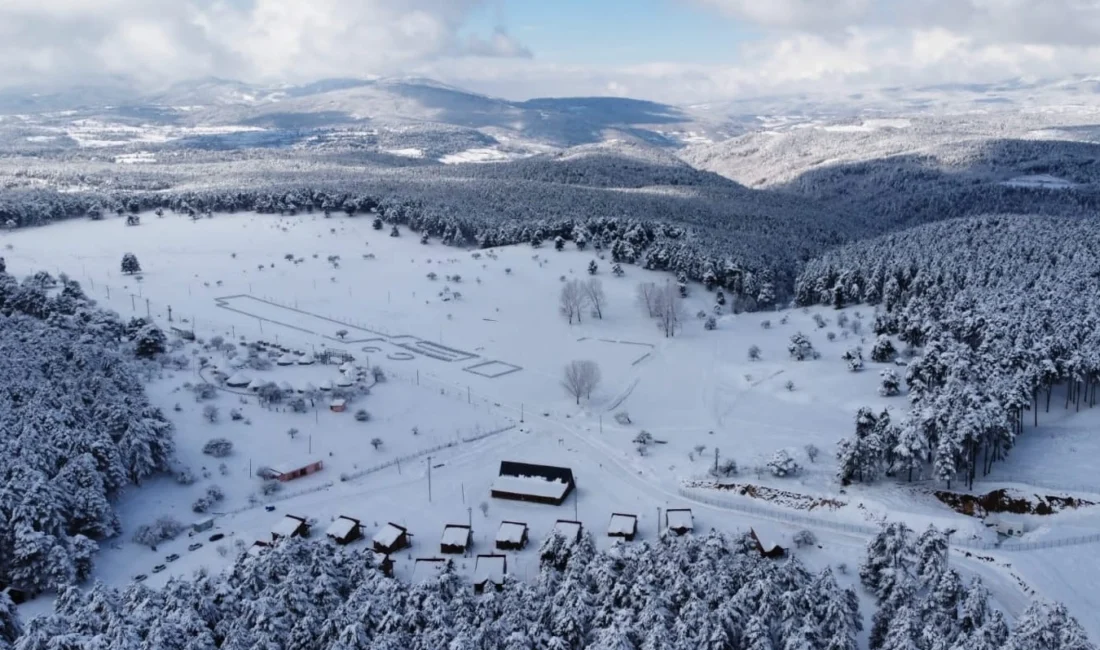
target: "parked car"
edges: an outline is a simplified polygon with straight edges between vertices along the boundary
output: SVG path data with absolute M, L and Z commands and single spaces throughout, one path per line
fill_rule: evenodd
M 174 553 L 167 556 L 166 557 L 166 561 L 169 562 L 173 562 L 179 559 L 180 555 Z
M 275 506 L 271 505 L 268 505 L 264 507 L 267 512 L 271 512 L 275 510 Z
M 147 575 L 145 574 L 138 574 L 133 577 L 134 582 L 139 582 L 143 581 L 147 579 Z
M 220 533 L 216 533 L 212 535 L 211 535 L 209 539 L 210 542 L 215 542 L 220 540 L 224 538 L 225 536 L 224 534 Z
M 157 573 L 161 572 L 167 568 L 164 564 L 159 564 L 155 566 L 154 566 L 152 570 L 153 573 Z
M 197 550 L 203 546 L 203 544 L 197 542 L 190 545 L 189 545 L 188 549 L 189 551 L 193 551 Z

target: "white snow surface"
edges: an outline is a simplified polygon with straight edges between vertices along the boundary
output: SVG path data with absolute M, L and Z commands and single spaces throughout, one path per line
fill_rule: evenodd
M 414 583 L 420 583 L 427 582 L 441 575 L 446 566 L 446 560 L 435 558 L 418 558 L 415 562 L 411 580 Z
M 511 493 L 528 495 L 540 497 L 560 499 L 568 488 L 568 483 L 556 480 L 551 481 L 538 477 L 499 476 L 493 481 L 492 489 Z
M 326 347 L 348 351 L 363 367 L 380 366 L 388 379 L 358 393 L 373 381 L 358 380 L 346 413 L 331 412 L 325 399 L 297 414 L 283 405 L 261 406 L 255 396 L 220 390 L 214 401 L 196 402 L 183 384 L 215 380 L 209 371 L 157 369 L 147 388 L 150 400 L 174 421 L 179 464 L 211 474 L 186 487 L 165 476 L 126 491 L 117 504 L 124 531 L 101 547 L 92 579 L 123 586 L 141 572 L 151 588 L 199 569 L 222 570 L 254 539 L 269 539 L 274 517 L 295 512 L 326 521 L 342 514 L 360 519 L 370 531 L 391 520 L 432 541 L 445 523 L 483 500 L 490 505 L 484 523 L 474 525 L 475 547 L 492 548 L 495 520 L 525 521 L 535 539 L 546 536 L 565 511 L 544 505 L 489 498 L 501 459 L 571 467 L 579 481 L 575 518 L 601 533 L 612 512 L 637 513 L 639 540 L 652 539 L 663 526 L 656 509 L 691 507 L 697 529 L 744 533 L 763 522 L 787 537 L 807 526 L 779 520 L 788 513 L 865 526 L 900 519 L 919 531 L 931 524 L 957 530 L 952 540 L 996 540 L 980 520 L 957 514 L 931 496 L 935 484 L 885 481 L 838 490 L 835 441 L 851 434 L 858 407 L 890 408 L 900 420 L 907 399 L 877 396 L 881 365 L 868 361 L 863 372 L 850 373 L 840 357 L 850 347 L 870 348 L 873 309 L 866 306 L 720 315 L 716 331 L 705 331 L 696 311 L 711 313 L 715 295 L 691 284 L 682 331 L 667 340 L 635 304 L 638 282 L 664 282 L 667 276 L 624 264 L 625 276 L 617 279 L 596 252 L 520 246 L 474 251 L 423 244 L 403 227 L 398 238 L 371 229 L 369 218 L 220 214 L 199 221 L 145 213 L 138 227 L 124 227 L 124 219 L 80 220 L 0 233 L 9 272 L 21 277 L 42 269 L 66 272 L 102 305 L 129 317 L 148 315 L 164 327 L 171 304 L 176 327 L 193 327 L 199 339 L 261 340 L 312 353 Z M 1100 455 L 1100 411 L 1054 408 L 1035 429 L 1029 422 L 1006 462 L 996 463 L 982 490 L 1010 481 L 1049 495 L 1063 487 L 1100 501 L 1100 483 L 1092 460 Z M 1095 572 L 1074 569 L 1091 546 L 1042 551 L 990 552 L 996 563 L 952 555 L 961 573 L 981 576 L 1009 615 L 1020 614 L 1030 598 L 1013 576 L 1015 571 L 1042 596 L 1062 600 L 1093 634 Z M 843 506 L 811 511 L 714 489 L 714 498 L 776 513 L 765 516 L 700 503 L 679 492 L 684 479 L 706 479 L 716 449 L 743 469 L 729 481 L 783 490 L 807 499 L 836 498 Z M 191 552 L 186 535 L 150 551 L 129 541 L 135 528 L 164 515 L 192 521 L 191 504 L 215 483 L 226 493 L 213 531 L 227 537 Z M 596 261 L 608 302 L 603 317 L 570 326 L 558 313 L 559 277 L 584 277 L 589 261 Z M 793 551 L 810 569 L 860 564 L 866 536 L 814 528 L 821 547 Z M 251 470 L 272 460 L 322 458 L 325 471 L 287 483 L 280 493 L 264 497 Z M 1094 508 L 1037 518 L 1021 542 L 1058 539 L 1100 529 L 1100 516 Z M 302 387 L 331 380 L 337 367 L 317 364 L 242 370 L 243 377 Z M 601 367 L 602 381 L 580 406 L 559 387 L 563 365 L 573 359 L 591 359 Z M 783 448 L 804 467 L 795 477 L 779 478 L 755 470 Z M 786 352 L 790 336 L 801 331 L 811 339 L 822 358 L 796 363 Z M 509 557 L 509 571 L 522 579 L 538 572 L 537 544 Z M 186 342 L 178 354 L 229 368 L 244 361 Z M 215 463 L 200 450 L 214 436 L 234 440 L 233 454 Z M 224 417 L 211 424 L 201 416 L 206 403 L 239 410 L 249 424 Z M 139 256 L 143 280 L 118 273 L 125 252 Z M 429 343 L 462 351 L 445 360 L 416 351 Z M 659 440 L 641 457 L 632 441 L 643 428 Z M 411 577 L 413 558 L 394 556 L 397 577 Z M 149 572 L 168 552 L 182 556 L 158 574 Z M 860 334 L 836 324 L 840 316 L 863 322 Z M 443 285 L 462 291 L 462 300 L 442 301 Z M 749 361 L 746 351 L 754 343 L 762 349 L 761 361 Z M 822 451 L 811 464 L 802 449 L 810 443 Z M 627 410 L 633 423 L 619 426 L 612 415 Z M 613 518 L 607 529 L 629 528 L 629 518 Z M 275 513 L 250 505 L 250 496 L 275 507 Z M 596 543 L 605 549 L 617 540 L 597 533 Z M 358 423 L 351 413 L 363 407 L 371 420 Z M 341 255 L 339 270 L 323 261 L 330 254 Z M 299 265 L 284 262 L 286 252 L 306 260 Z M 428 448 L 431 456 L 431 501 L 428 492 Z M 463 276 L 458 284 L 441 279 L 454 273 Z M 857 576 L 837 576 L 852 587 Z M 39 598 L 27 611 L 50 604 Z
M 1015 177 L 1003 182 L 1002 185 L 1013 187 L 1024 187 L 1046 189 L 1056 189 L 1056 190 L 1073 188 L 1075 184 L 1067 180 L 1049 175 L 1043 174 L 1038 175 L 1026 175 Z
M 528 529 L 522 524 L 506 521 L 501 523 L 496 536 L 496 541 L 501 543 L 520 544 L 522 541 L 524 532 Z
M 494 584 L 502 584 L 506 571 L 506 559 L 504 556 L 488 555 L 479 555 L 476 560 L 475 568 L 473 578 L 473 584 L 483 584 L 490 581 Z

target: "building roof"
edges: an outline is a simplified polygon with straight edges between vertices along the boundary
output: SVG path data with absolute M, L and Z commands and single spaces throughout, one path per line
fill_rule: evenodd
M 412 578 L 413 584 L 428 582 L 442 574 L 446 566 L 446 560 L 439 558 L 419 558 L 415 560 Z
M 245 373 L 237 372 L 228 379 L 226 380 L 226 384 L 230 386 L 246 386 L 252 381 Z
M 319 389 L 325 391 L 332 390 L 334 387 L 334 383 L 330 380 L 326 380 L 320 384 Z
M 267 550 L 268 550 L 269 546 L 267 544 L 256 541 L 247 549 L 246 553 L 250 556 L 256 557 L 260 555 Z
M 563 520 L 559 520 L 554 524 L 553 531 L 560 533 L 565 537 L 572 540 L 577 538 L 580 534 L 583 525 L 579 522 Z
M 271 382 L 257 377 L 252 380 L 248 385 L 248 389 L 257 390 Z
M 754 535 L 764 552 L 770 552 L 778 548 L 783 548 L 785 541 L 785 535 L 770 526 L 766 523 L 757 522 L 750 528 L 750 532 Z
M 339 516 L 332 522 L 326 531 L 326 535 L 338 538 L 345 538 L 360 524 L 355 520 L 345 516 Z
M 297 363 L 297 357 L 290 353 L 286 353 L 277 360 L 277 365 L 291 365 Z
M 338 367 L 339 371 L 344 373 L 351 372 L 355 372 L 356 368 L 355 364 L 351 362 L 344 362 Z
M 474 575 L 473 580 L 474 584 L 483 584 L 486 582 L 491 582 L 502 585 L 506 571 L 506 558 L 502 555 L 479 555 L 476 559 Z
M 289 515 L 285 515 L 271 529 L 272 534 L 285 537 L 290 537 L 305 523 L 302 519 Z
M 354 385 L 354 381 L 349 377 L 345 375 L 341 375 L 335 382 L 335 385 L 339 387 L 349 387 Z
M 388 523 L 377 532 L 372 541 L 385 547 L 389 547 L 396 543 L 402 534 L 406 533 L 405 529 L 392 523 Z
M 300 461 L 289 461 L 270 466 L 270 469 L 277 475 L 289 473 L 302 469 L 302 468 L 322 462 L 320 458 L 307 458 Z
M 342 398 L 338 398 L 330 400 L 330 406 L 346 406 L 346 400 Z
M 314 363 L 314 359 L 313 355 L 309 353 L 306 353 L 297 359 L 297 363 L 303 365 L 308 365 Z
M 470 527 L 466 525 L 449 524 L 445 526 L 441 540 L 441 544 L 449 546 L 460 546 L 465 547 L 469 541 Z
M 691 510 L 687 509 L 671 509 L 666 511 L 667 520 L 669 528 L 676 529 L 693 529 L 693 519 Z
M 608 534 L 625 535 L 634 533 L 636 529 L 637 519 L 636 515 L 628 515 L 616 513 L 612 515 L 608 529 Z
M 492 482 L 492 490 L 515 494 L 520 494 L 545 498 L 562 499 L 569 488 L 567 483 L 555 480 L 551 481 L 539 477 L 523 476 L 498 476 Z
M 504 521 L 501 525 L 496 536 L 496 541 L 505 543 L 520 544 L 523 540 L 523 535 L 527 529 L 526 524 Z
M 279 389 L 285 392 L 289 392 L 294 390 L 294 388 L 288 381 L 284 380 L 278 384 Z

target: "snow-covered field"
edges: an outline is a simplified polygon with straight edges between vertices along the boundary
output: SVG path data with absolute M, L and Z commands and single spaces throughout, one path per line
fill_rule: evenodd
M 398 575 L 411 575 L 413 558 L 437 555 L 445 524 L 473 522 L 475 552 L 488 552 L 502 519 L 528 523 L 532 544 L 508 562 L 510 573 L 534 572 L 537 546 L 558 519 L 578 518 L 603 542 L 611 512 L 637 514 L 641 538 L 652 538 L 658 532 L 658 509 L 691 507 L 697 530 L 762 530 L 788 540 L 801 526 L 688 500 L 679 492 L 684 480 L 703 479 L 716 461 L 735 460 L 741 471 L 731 481 L 775 488 L 794 495 L 771 504 L 750 497 L 719 495 L 727 501 L 866 526 L 885 519 L 905 519 L 917 530 L 931 523 L 957 529 L 954 540 L 995 541 L 995 535 L 978 520 L 956 514 L 929 495 L 930 483 L 840 487 L 835 483 L 835 442 L 853 432 L 855 411 L 865 405 L 903 415 L 906 398 L 878 396 L 879 372 L 888 366 L 870 362 L 872 309 L 864 307 L 721 315 L 713 332 L 696 313 L 712 313 L 716 294 L 690 286 L 682 331 L 666 339 L 635 299 L 639 282 L 666 283 L 671 277 L 624 265 L 624 277 L 613 276 L 609 259 L 594 250 L 517 247 L 475 251 L 421 243 L 414 233 L 372 229 L 369 217 L 221 215 L 199 220 L 146 214 L 137 228 L 118 220 L 70 222 L 0 234 L 9 271 L 21 275 L 41 269 L 77 277 L 90 295 L 124 315 L 153 316 L 161 325 L 193 330 L 200 339 L 259 340 L 315 354 L 326 348 L 350 352 L 361 366 L 380 366 L 388 376 L 338 414 L 323 400 L 303 414 L 261 406 L 245 388 L 199 404 L 184 386 L 212 379 L 209 372 L 166 370 L 149 388 L 150 398 L 173 417 L 181 462 L 209 476 L 186 488 L 161 478 L 127 494 L 121 506 L 125 536 L 100 554 L 96 577 L 117 584 L 146 573 L 150 584 L 161 584 L 171 575 L 228 565 L 241 544 L 270 538 L 270 529 L 285 513 L 315 519 L 318 536 L 338 514 L 362 520 L 368 540 L 387 521 L 406 526 L 414 545 L 396 557 Z M 996 465 L 991 481 L 1039 479 L 1100 492 L 1086 458 L 1096 458 L 1095 413 L 1065 414 L 1037 433 L 1029 428 L 1009 463 Z M 562 507 L 492 500 L 488 491 L 502 459 L 572 467 L 579 488 Z M 133 528 L 166 514 L 192 522 L 191 503 L 215 483 L 225 491 L 215 530 L 177 539 L 151 551 L 127 541 Z M 583 313 L 583 323 L 571 325 L 557 311 L 562 279 L 585 278 L 593 260 L 607 297 L 602 320 Z M 867 538 L 835 529 L 817 530 L 821 546 L 798 552 L 810 566 L 858 562 Z M 260 496 L 251 468 L 319 457 L 326 469 L 289 483 L 275 498 Z M 294 388 L 340 379 L 336 366 L 317 363 L 242 372 Z M 963 570 L 983 575 L 1010 613 L 1017 613 L 1026 600 L 1006 568 L 959 557 Z M 577 405 L 560 384 L 566 362 L 593 359 L 603 379 L 590 398 Z M 1055 591 L 1051 581 L 1076 579 L 1074 572 L 1043 573 L 1041 556 L 997 555 L 1034 579 L 1038 592 L 1060 599 L 1087 584 Z M 1046 518 L 1043 538 L 1058 538 L 1059 521 L 1075 536 L 1100 520 L 1085 511 Z M 774 478 L 763 466 L 781 448 L 804 466 L 796 478 Z M 786 345 L 797 331 L 808 335 L 822 358 L 803 362 L 791 361 Z M 235 452 L 222 462 L 200 452 L 212 436 L 231 439 Z M 1067 603 L 1092 634 L 1100 634 L 1085 599 Z M 225 354 L 189 345 L 183 351 L 227 369 Z M 862 346 L 867 367 L 851 373 L 840 355 Z M 142 266 L 140 277 L 120 274 L 121 256 L 132 251 Z M 795 502 L 835 499 L 844 505 L 797 511 Z M 406 461 L 344 482 L 341 477 L 399 458 Z M 633 440 L 644 429 L 656 440 L 640 455 Z M 220 408 L 218 423 L 208 423 L 201 414 L 206 403 Z M 172 552 L 183 556 L 154 575 L 150 570 Z M 803 449 L 811 443 L 822 451 L 812 463 Z M 370 412 L 368 423 L 353 418 L 359 408 Z M 760 361 L 748 359 L 752 345 L 760 346 Z M 215 531 L 227 535 L 220 543 L 206 541 Z M 629 412 L 630 424 L 615 421 L 619 412 Z M 230 409 L 239 409 L 243 420 L 230 420 Z M 472 557 L 459 567 L 472 574 Z M 1042 468 L 1068 468 L 1052 476 Z

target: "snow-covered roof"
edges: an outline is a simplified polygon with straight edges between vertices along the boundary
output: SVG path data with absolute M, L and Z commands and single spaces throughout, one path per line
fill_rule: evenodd
M 393 545 L 405 531 L 401 528 L 392 523 L 388 523 L 378 531 L 373 538 L 373 542 L 389 548 Z
M 352 362 L 345 362 L 338 367 L 339 371 L 344 373 L 353 372 L 356 367 Z
M 294 390 L 293 386 L 287 381 L 285 380 L 281 382 L 278 385 L 281 391 L 287 392 Z
M 334 383 L 330 380 L 326 380 L 321 383 L 319 388 L 323 391 L 328 391 L 334 389 Z
M 526 525 L 508 521 L 502 522 L 495 539 L 498 542 L 517 544 L 522 543 L 523 535 L 526 530 Z
M 308 365 L 314 363 L 314 358 L 312 354 L 306 353 L 297 359 L 297 363 L 303 365 Z
M 608 529 L 608 534 L 619 535 L 628 535 L 634 533 L 636 528 L 636 516 L 619 514 L 613 514 L 610 521 Z
M 778 547 L 783 547 L 783 537 L 766 526 L 761 527 L 759 524 L 754 524 L 751 529 L 764 552 L 769 552 Z
M 262 387 L 268 384 L 270 381 L 256 377 L 248 385 L 249 390 L 257 390 Z
M 312 392 L 317 390 L 317 387 L 311 382 L 307 381 L 298 388 L 299 392 Z
M 435 558 L 420 558 L 415 560 L 412 578 L 412 583 L 422 583 L 427 582 L 437 577 L 442 573 L 446 566 L 446 560 Z
M 676 509 L 669 509 L 666 514 L 669 528 L 676 529 L 693 529 L 693 518 L 690 510 Z
M 225 381 L 228 386 L 247 386 L 251 380 L 248 376 L 242 373 L 238 372 Z
M 353 385 L 354 381 L 350 378 L 342 374 L 335 382 L 336 386 L 343 387 L 349 387 Z
M 331 406 L 345 406 L 346 404 L 346 400 L 341 398 L 339 398 L 331 400 L 330 405 Z
M 476 584 L 483 584 L 490 581 L 496 584 L 502 584 L 506 570 L 506 560 L 504 556 L 498 555 L 479 555 L 476 560 L 473 582 Z
M 233 358 L 228 361 L 229 366 L 236 369 L 243 368 L 247 363 L 246 359 L 239 356 Z
M 553 530 L 561 534 L 568 539 L 573 540 L 579 536 L 582 526 L 579 522 L 559 520 L 554 525 Z
M 539 477 L 499 476 L 493 480 L 492 489 L 503 492 L 559 499 L 563 498 L 569 485 L 561 481 L 552 481 Z
M 338 516 L 330 525 L 326 531 L 326 535 L 338 538 L 343 538 L 353 531 L 358 524 L 355 520 L 344 516 Z
M 447 525 L 444 529 L 442 537 L 441 544 L 449 546 L 460 546 L 465 547 L 468 541 L 470 530 L 469 526 L 453 525 Z
M 270 469 L 277 474 L 283 474 L 293 472 L 307 466 L 320 462 L 320 459 L 314 458 L 307 458 L 300 461 L 291 461 L 279 463 L 275 465 L 271 465 Z
M 277 361 L 277 365 L 291 365 L 297 363 L 297 357 L 290 353 L 286 353 L 280 357 Z
M 284 537 L 289 537 L 294 534 L 303 523 L 301 519 L 288 515 L 284 515 L 271 529 L 272 534 Z
M 257 557 L 270 548 L 265 544 L 256 541 L 247 549 L 246 553 L 250 556 Z

